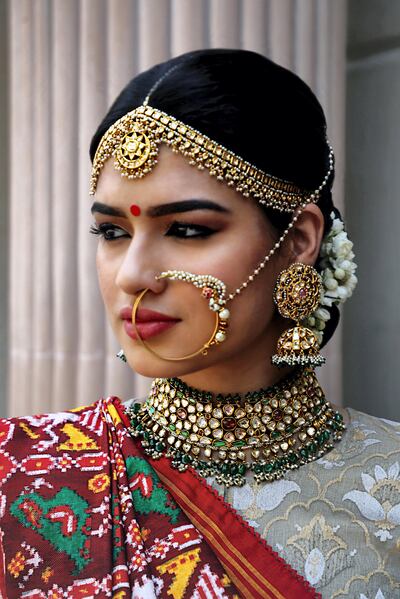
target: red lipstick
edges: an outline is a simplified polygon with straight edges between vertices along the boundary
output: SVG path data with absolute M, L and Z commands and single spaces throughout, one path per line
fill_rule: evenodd
M 145 340 L 157 335 L 177 324 L 180 320 L 165 314 L 148 309 L 143 308 L 139 308 L 136 314 L 136 327 L 141 338 Z M 137 333 L 132 323 L 132 307 L 125 307 L 120 312 L 120 317 L 123 321 L 125 331 L 132 339 L 137 340 L 138 338 Z

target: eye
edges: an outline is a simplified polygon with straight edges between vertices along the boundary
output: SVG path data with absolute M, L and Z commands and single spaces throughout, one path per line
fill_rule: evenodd
M 204 238 L 209 236 L 215 233 L 215 230 L 203 225 L 191 224 L 187 223 L 175 222 L 168 227 L 166 234 L 166 236 L 171 236 L 176 237 L 181 239 L 194 238 Z
M 92 225 L 90 228 L 90 233 L 102 237 L 107 241 L 112 241 L 124 237 L 128 236 L 128 233 L 123 229 L 111 223 L 103 223 L 99 225 Z

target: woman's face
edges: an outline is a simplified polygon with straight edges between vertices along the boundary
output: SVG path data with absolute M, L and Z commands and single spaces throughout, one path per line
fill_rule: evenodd
M 234 292 L 249 276 L 275 243 L 277 237 L 254 199 L 247 199 L 221 182 L 188 164 L 187 160 L 162 146 L 156 168 L 142 179 L 130 180 L 122 177 L 114 168 L 112 159 L 107 162 L 100 176 L 92 211 L 100 234 L 97 255 L 97 267 L 101 291 L 110 323 L 132 369 L 146 376 L 180 376 L 216 367 L 259 350 L 266 362 L 272 353 L 282 326 L 272 303 L 273 288 L 278 274 L 287 264 L 277 254 L 243 292 L 228 303 L 230 316 L 226 339 L 222 344 L 211 348 L 206 356 L 201 355 L 179 362 L 157 358 L 138 341 L 130 320 L 133 303 L 142 290 L 149 289 L 140 304 L 138 312 L 138 328 L 149 347 L 165 357 L 180 357 L 196 351 L 210 338 L 216 319 L 199 289 L 188 283 L 155 278 L 165 270 L 181 270 L 196 274 L 209 274 L 223 281 L 227 287 L 227 294 Z

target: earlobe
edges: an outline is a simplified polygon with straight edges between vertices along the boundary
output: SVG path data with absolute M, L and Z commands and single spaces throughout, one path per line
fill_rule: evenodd
M 292 230 L 290 238 L 290 246 L 291 254 L 295 257 L 296 261 L 306 264 L 314 264 L 318 256 L 323 235 L 324 227 L 324 219 L 320 208 L 314 204 L 308 204 L 304 209 Z

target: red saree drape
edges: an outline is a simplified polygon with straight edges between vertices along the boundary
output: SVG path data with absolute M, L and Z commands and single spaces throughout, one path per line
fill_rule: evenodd
M 144 455 L 139 442 L 131 437 L 127 429 L 128 419 L 118 398 L 108 398 L 86 407 L 66 412 L 0 420 L 0 598 L 45 599 L 111 597 L 117 599 L 162 597 L 203 599 L 240 597 L 285 599 L 318 597 L 317 593 L 287 564 L 191 469 L 182 474 L 172 469 L 167 459 L 153 460 Z

